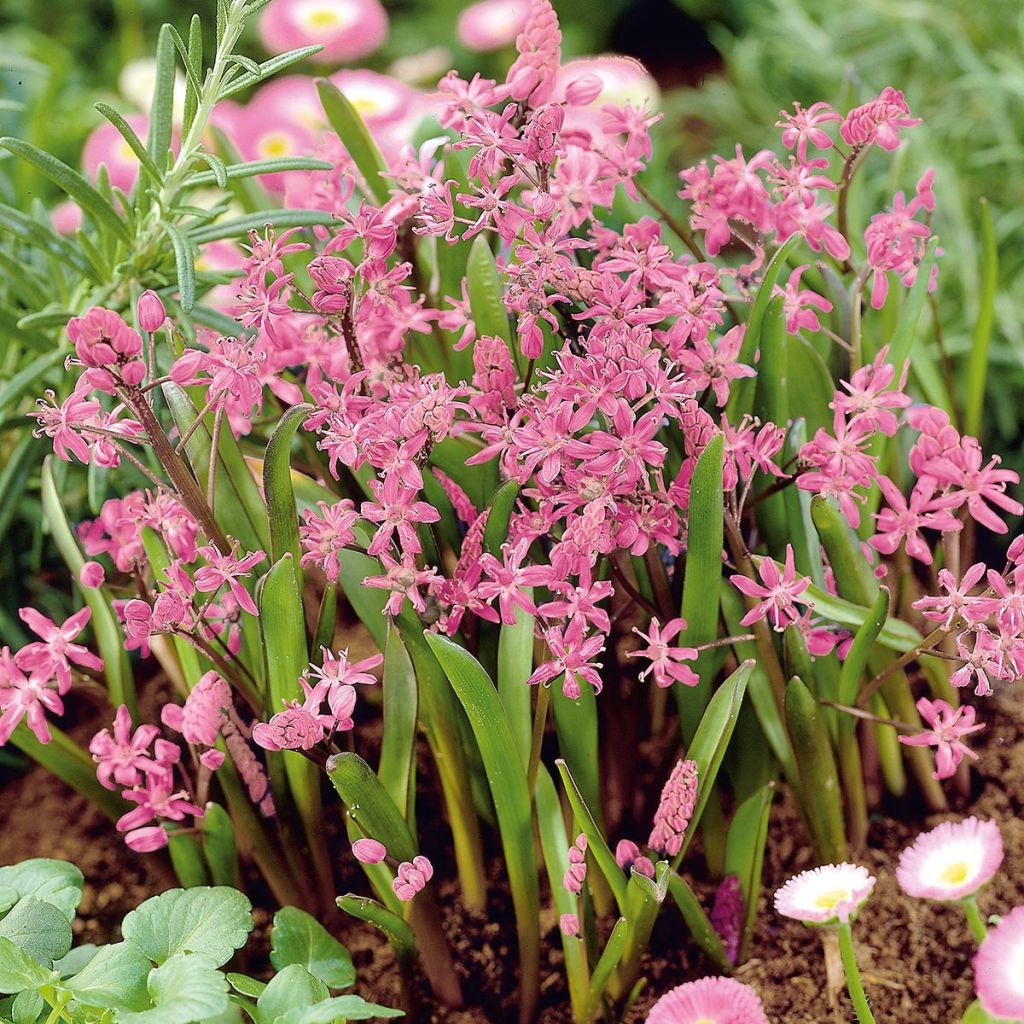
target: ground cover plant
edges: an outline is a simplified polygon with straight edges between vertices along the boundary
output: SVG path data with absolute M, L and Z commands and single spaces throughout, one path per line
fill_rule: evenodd
M 858 970 L 855 918 L 876 884 L 864 865 L 872 815 L 897 804 L 918 817 L 945 811 L 965 790 L 994 692 L 1012 686 L 1024 660 L 1024 540 L 1009 535 L 1019 480 L 930 389 L 919 337 L 954 252 L 934 234 L 935 172 L 925 168 L 870 211 L 849 202 L 859 176 L 912 147 L 920 121 L 897 82 L 842 104 L 797 102 L 775 115 L 776 147 L 681 166 L 669 200 L 646 186 L 658 114 L 644 70 L 617 58 L 561 60 L 559 19 L 547 0 L 535 0 L 517 31 L 510 66 L 496 79 L 447 73 L 430 94 L 363 71 L 267 79 L 321 53 L 302 31 L 282 32 L 279 54 L 259 64 L 237 52 L 246 28 L 288 25 L 288 0 L 221 0 L 210 52 L 201 20 L 160 30 L 150 115 L 143 126 L 101 102 L 111 144 L 88 177 L 23 138 L 0 139 L 8 154 L 66 191 L 77 227 L 65 234 L 10 206 L 0 209 L 33 310 L 16 321 L 38 357 L 7 389 L 17 398 L 48 374 L 12 472 L 27 474 L 41 445 L 40 509 L 82 603 L 69 614 L 22 605 L 18 638 L 0 651 L 0 742 L 33 758 L 104 810 L 132 856 L 168 858 L 181 885 L 125 917 L 119 949 L 64 964 L 76 870 L 36 861 L 0 872 L 0 983 L 14 1021 L 86 1019 L 329 1021 L 400 1012 L 418 1019 L 466 1005 L 466 969 L 452 945 L 452 913 L 484 914 L 500 892 L 516 991 L 505 1017 L 538 1020 L 543 988 L 559 987 L 561 1019 L 730 1024 L 768 1020 L 757 988 L 735 977 L 754 954 L 778 793 L 794 810 L 789 831 L 818 864 L 776 891 L 773 913 L 818 927 L 835 1010 L 875 1021 L 870 980 Z M 907 896 L 959 905 L 973 937 L 976 1002 L 938 1009 L 967 1023 L 1023 1017 L 1021 909 L 977 903 L 1004 860 L 1000 823 L 970 816 L 922 833 L 891 868 Z M 338 991 L 355 980 L 336 937 L 365 922 L 393 949 L 398 1011 Z M 269 941 L 273 977 L 220 972 L 249 932 L 249 897 L 278 914 Z M 647 984 L 665 917 L 702 955 L 699 971 Z M 983 289 L 966 408 L 980 410 L 995 291 Z M 74 710 L 90 699 L 100 711 L 91 736 L 74 735 Z M 75 522 L 67 491 L 83 478 L 94 514 Z M 59 323 L 67 346 L 51 353 L 32 334 Z M 176 914 L 203 918 L 178 942 Z M 59 917 L 36 906 L 54 885 Z

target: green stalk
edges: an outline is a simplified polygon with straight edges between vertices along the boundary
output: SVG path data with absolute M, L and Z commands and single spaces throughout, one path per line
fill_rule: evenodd
M 987 927 L 978 907 L 976 896 L 970 896 L 961 902 L 962 907 L 969 927 L 976 942 L 980 945 L 988 934 Z
M 848 990 L 859 1024 L 875 1024 L 875 1019 L 870 1009 L 860 978 L 858 969 L 850 924 L 846 922 L 839 925 L 837 930 L 840 952 L 847 983 Z

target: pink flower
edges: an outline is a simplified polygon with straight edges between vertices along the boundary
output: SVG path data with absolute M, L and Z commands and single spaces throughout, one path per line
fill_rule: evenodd
M 940 570 L 937 578 L 939 584 L 945 592 L 945 596 L 928 596 L 915 601 L 913 607 L 921 611 L 926 618 L 943 623 L 943 629 L 951 630 L 958 617 L 974 618 L 973 608 L 981 604 L 980 619 L 988 618 L 990 608 L 988 600 L 971 596 L 970 592 L 986 574 L 986 567 L 984 563 L 976 563 L 965 572 L 960 582 L 946 569 Z
M 842 121 L 839 131 L 842 139 L 847 145 L 859 147 L 876 143 L 885 150 L 895 150 L 900 144 L 899 129 L 919 125 L 922 119 L 909 117 L 910 112 L 904 98 L 903 92 L 890 86 L 885 88 L 878 97 L 850 111 Z
M 1003 845 L 998 826 L 994 821 L 982 821 L 972 816 L 957 822 L 945 822 L 928 832 L 922 834 L 901 854 L 896 871 L 896 878 L 902 889 L 910 896 L 943 901 L 958 901 L 973 894 L 993 878 L 1003 861 Z
M 528 685 L 546 684 L 563 674 L 563 693 L 572 700 L 578 699 L 581 692 L 580 680 L 587 682 L 599 694 L 603 686 L 599 671 L 602 664 L 592 660 L 604 649 L 604 635 L 585 636 L 585 626 L 582 618 L 574 618 L 564 630 L 556 627 L 545 632 L 544 637 L 553 659 L 538 667 L 527 681 Z
M 261 39 L 269 53 L 277 54 L 309 45 L 319 45 L 324 48 L 310 59 L 320 63 L 333 64 L 353 62 L 374 52 L 387 38 L 388 22 L 385 10 L 377 0 L 276 0 L 264 9 L 259 25 Z
M 325 733 L 324 726 L 315 715 L 296 703 L 273 716 L 268 723 L 259 723 L 253 726 L 252 738 L 258 745 L 270 751 L 288 750 L 309 750 L 324 739 Z
M 418 855 L 411 862 L 402 862 L 398 867 L 396 876 L 392 883 L 392 888 L 401 901 L 410 901 L 418 892 L 422 891 L 433 876 L 433 868 L 430 861 L 424 856 Z
M 232 707 L 231 691 L 226 682 L 214 670 L 204 674 L 189 693 L 182 707 L 172 704 L 165 705 L 161 717 L 165 725 L 181 733 L 185 740 L 191 744 L 211 747 L 215 745 L 220 732 L 225 711 Z
M 141 780 L 141 772 L 150 770 L 155 764 L 150 755 L 150 748 L 160 731 L 155 725 L 143 724 L 133 734 L 131 716 L 126 706 L 121 705 L 116 712 L 112 737 L 108 728 L 94 734 L 88 749 L 97 765 L 97 778 L 106 789 L 115 790 L 118 786 L 131 787 L 138 785 Z
M 479 560 L 480 567 L 488 577 L 477 586 L 477 595 L 488 602 L 497 597 L 502 623 L 509 625 L 515 625 L 517 607 L 532 615 L 537 614 L 537 608 L 526 592 L 534 586 L 545 584 L 551 578 L 551 569 L 541 566 L 522 566 L 522 561 L 528 554 L 529 542 L 520 542 L 516 544 L 502 544 L 502 562 L 490 553 L 484 553 Z
M 153 333 L 161 329 L 167 317 L 164 305 L 158 294 L 152 290 L 148 289 L 140 295 L 136 305 L 136 317 L 141 330 L 148 333 Z
M 736 361 L 741 347 L 746 327 L 742 324 L 734 327 L 718 340 L 716 347 L 707 339 L 695 339 L 693 350 L 685 349 L 679 353 L 678 362 L 689 371 L 693 387 L 700 392 L 710 386 L 713 390 L 718 407 L 724 407 L 728 402 L 731 380 L 753 377 L 757 374 L 753 367 Z
M 140 827 L 157 818 L 181 821 L 188 816 L 203 817 L 203 810 L 188 800 L 186 791 L 173 792 L 173 772 L 169 768 L 148 771 L 145 775 L 143 785 L 123 792 L 124 798 L 138 806 L 122 816 L 116 823 L 117 831 L 130 833 L 125 838 L 126 843 L 132 848 L 134 842 L 144 841 L 153 834 L 146 832 L 136 834 Z
M 615 857 L 617 865 L 621 868 L 628 871 L 629 867 L 639 856 L 639 848 L 636 843 L 631 840 L 623 839 L 617 843 L 615 850 Z
M 481 0 L 464 8 L 459 16 L 456 30 L 458 38 L 468 49 L 480 52 L 489 52 L 513 43 L 526 24 L 530 5 L 516 0 Z
M 691 760 L 678 760 L 662 791 L 658 808 L 655 813 L 653 827 L 648 840 L 648 846 L 674 857 L 680 852 L 696 803 L 698 787 L 697 764 Z
M 147 826 L 131 830 L 125 837 L 125 844 L 135 852 L 140 853 L 154 852 L 167 846 L 169 839 L 168 831 L 162 826 Z
M 782 128 L 781 139 L 784 146 L 788 149 L 796 149 L 796 155 L 800 164 L 806 164 L 808 160 L 807 148 L 809 144 L 820 150 L 826 150 L 832 147 L 832 140 L 822 126 L 830 122 L 841 120 L 840 115 L 832 109 L 827 103 L 818 101 L 805 110 L 798 102 L 793 103 L 794 113 L 780 112 L 781 121 L 776 122 L 776 127 Z
M 949 510 L 959 500 L 954 496 L 935 497 L 927 481 L 920 481 L 911 492 L 909 503 L 894 483 L 886 477 L 878 476 L 877 482 L 890 507 L 883 509 L 875 516 L 880 531 L 869 539 L 869 544 L 884 554 L 893 554 L 904 540 L 907 554 L 928 565 L 933 562 L 931 547 L 919 531 L 925 528 L 947 533 L 960 531 L 961 524 Z
M 437 570 L 433 568 L 425 569 L 417 568 L 414 556 L 406 553 L 400 562 L 391 557 L 387 552 L 382 552 L 380 559 L 385 570 L 385 575 L 364 578 L 362 585 L 387 590 L 392 592 L 385 606 L 385 613 L 393 616 L 399 614 L 406 597 L 418 613 L 426 610 L 426 604 L 419 588 L 432 586 L 437 576 Z
M 33 673 L 27 676 L 7 646 L 0 649 L 0 743 L 0 747 L 6 745 L 15 729 L 24 717 L 39 742 L 45 744 L 50 742 L 51 736 L 45 716 L 47 710 L 56 715 L 63 715 L 64 705 L 48 674 Z
M 728 958 L 735 964 L 738 957 L 743 924 L 744 905 L 739 877 L 730 873 L 722 882 L 716 891 L 710 918 L 712 925 L 722 941 L 723 948 Z
M 767 617 L 776 631 L 783 631 L 788 624 L 799 620 L 795 605 L 810 603 L 801 596 L 810 584 L 810 580 L 805 577 L 797 577 L 794 562 L 794 552 L 791 545 L 787 545 L 785 563 L 782 573 L 773 559 L 766 557 L 761 559 L 757 567 L 763 586 L 738 573 L 730 577 L 731 581 L 741 592 L 749 597 L 760 599 L 758 604 L 741 619 L 741 625 L 749 625 Z
M 301 513 L 304 524 L 300 525 L 300 538 L 303 551 L 300 562 L 303 567 L 312 564 L 319 566 L 331 582 L 337 581 L 340 570 L 339 557 L 342 550 L 347 546 L 355 543 L 354 525 L 358 519 L 358 514 L 351 499 L 342 499 L 331 506 L 322 501 L 317 503 L 320 513 L 319 517 L 313 509 L 306 509 Z
M 646 1024 L 769 1024 L 759 997 L 751 987 L 733 979 L 725 977 L 708 977 L 681 985 L 664 994 L 652 1007 L 646 1019 Z
M 368 554 L 374 556 L 390 549 L 395 540 L 403 553 L 413 555 L 420 553 L 421 547 L 416 530 L 417 524 L 430 524 L 438 521 L 441 515 L 434 507 L 425 502 L 415 500 L 416 492 L 413 488 L 404 486 L 396 473 L 389 473 L 383 483 L 372 481 L 371 486 L 376 502 L 362 502 L 360 513 L 363 518 L 379 525 L 367 549 Z
M 641 671 L 639 678 L 644 679 L 653 672 L 655 681 L 659 687 L 671 686 L 674 681 L 689 686 L 697 685 L 701 678 L 682 662 L 696 659 L 698 653 L 695 648 L 670 646 L 670 641 L 686 628 L 686 621 L 681 618 L 673 619 L 662 629 L 657 618 L 652 617 L 648 635 L 641 632 L 638 627 L 634 627 L 634 632 L 649 644 L 646 648 L 630 652 L 628 657 L 645 657 L 652 663 Z
M 982 1007 L 987 1013 L 1002 1020 L 1017 1020 L 1024 1017 L 1024 976 L 1021 971 L 1021 965 L 1024 961 L 1024 906 L 1019 906 L 1004 915 L 983 941 L 974 958 L 975 987 Z
M 821 329 L 821 324 L 815 309 L 826 313 L 832 310 L 832 303 L 812 290 L 800 288 L 800 278 L 810 264 L 805 264 L 795 268 L 790 274 L 785 288 L 781 290 L 784 297 L 784 306 L 787 333 L 797 335 L 803 328 L 815 333 Z
M 195 588 L 202 593 L 215 593 L 225 584 L 241 608 L 255 616 L 259 614 L 257 606 L 248 592 L 238 580 L 248 578 L 252 568 L 264 560 L 266 556 L 263 551 L 257 551 L 242 557 L 237 556 L 238 542 L 234 541 L 230 554 L 223 554 L 216 545 L 212 543 L 199 549 L 199 554 L 208 562 L 194 573 Z
M 83 646 L 72 642 L 88 623 L 91 616 L 91 611 L 87 606 L 74 614 L 59 627 L 53 621 L 32 608 L 20 608 L 19 616 L 41 639 L 22 648 L 15 657 L 19 666 L 33 673 L 55 676 L 61 694 L 66 693 L 71 684 L 71 663 L 93 671 L 103 671 L 103 660 Z
M 569 892 L 577 895 L 581 893 L 587 874 L 586 854 L 587 846 L 587 839 L 585 834 L 580 833 L 568 851 L 568 867 L 563 877 L 563 887 Z
M 872 892 L 876 881 L 864 867 L 847 863 L 826 865 L 803 872 L 789 879 L 775 894 L 774 901 L 776 912 L 808 924 L 826 925 L 848 922 Z
M 365 864 L 376 864 L 381 862 L 387 857 L 387 850 L 383 843 L 370 838 L 362 838 L 354 841 L 351 848 L 353 854 L 358 861 Z
M 964 756 L 977 760 L 977 756 L 961 739 L 984 728 L 984 724 L 975 724 L 976 709 L 968 704 L 955 709 L 945 701 L 922 698 L 917 703 L 917 708 L 923 719 L 931 728 L 910 736 L 900 735 L 899 742 L 912 746 L 936 746 L 936 771 L 933 776 L 939 780 L 952 777 Z

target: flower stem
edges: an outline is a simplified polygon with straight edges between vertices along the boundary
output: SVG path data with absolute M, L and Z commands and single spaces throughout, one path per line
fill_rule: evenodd
M 538 687 L 537 700 L 535 711 L 530 754 L 528 764 L 528 783 L 531 794 L 535 791 L 535 784 L 540 758 L 541 750 L 548 714 L 548 709 L 550 701 L 550 690 L 548 685 L 543 684 Z
M 963 900 L 961 904 L 969 927 L 976 942 L 980 944 L 987 936 L 987 927 L 977 905 L 976 897 L 972 896 Z
M 859 1024 L 875 1024 L 875 1019 L 871 1011 L 860 979 L 850 924 L 846 922 L 838 926 L 838 938 L 841 958 L 846 976 L 848 990 Z

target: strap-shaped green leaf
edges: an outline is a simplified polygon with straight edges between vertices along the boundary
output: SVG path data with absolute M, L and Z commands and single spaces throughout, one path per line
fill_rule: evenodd
M 282 229 L 294 227 L 327 226 L 333 223 L 332 214 L 317 210 L 283 209 L 272 208 L 255 212 L 244 216 L 217 221 L 213 223 L 188 232 L 188 237 L 194 244 L 199 245 L 222 239 L 244 236 L 251 230 L 260 230 L 269 225 Z
M 730 824 L 726 847 L 725 870 L 727 875 L 736 875 L 740 881 L 744 912 L 739 953 L 737 963 L 743 963 L 747 959 L 757 913 L 770 814 L 776 787 L 771 781 L 749 797 L 738 807 Z
M 15 138 L 5 137 L 0 139 L 1 146 L 32 165 L 52 181 L 82 208 L 86 215 L 92 217 L 98 227 L 105 228 L 129 244 L 132 240 L 130 234 L 114 208 L 80 173 L 50 154 L 27 142 Z
M 155 60 L 155 72 L 153 93 L 150 105 L 147 150 L 156 165 L 164 165 L 171 145 L 174 115 L 175 69 L 175 48 L 170 25 L 166 24 L 161 27 L 158 37 Z
M 519 352 L 513 345 L 508 313 L 503 300 L 503 291 L 495 260 L 487 239 L 482 233 L 474 239 L 466 266 L 466 282 L 472 316 L 479 336 L 486 335 L 498 337 L 504 340 L 509 347 L 514 363 Z
M 47 225 L 22 212 L 4 204 L 0 204 L 0 228 L 22 241 L 30 244 L 35 249 L 65 264 L 79 274 L 99 280 L 91 265 L 73 243 L 66 238 L 57 234 Z
M 397 629 L 389 622 L 384 649 L 383 686 L 383 718 L 384 724 L 378 776 L 396 805 L 405 812 L 406 819 L 410 820 L 415 789 L 411 783 L 414 771 L 415 742 L 418 707 L 418 695 L 414 667 Z
M 447 676 L 467 715 L 479 748 L 495 805 L 515 911 L 520 955 L 520 995 L 519 1018 L 522 1024 L 532 1021 L 539 990 L 539 893 L 532 824 L 532 804 L 524 765 L 517 751 L 511 728 L 493 683 L 470 653 L 446 638 L 432 633 L 425 633 L 426 640 Z
M 597 1017 L 603 1003 L 604 994 L 609 982 L 625 951 L 629 928 L 625 917 L 618 919 L 612 931 L 599 959 L 592 972 L 584 1019 L 590 1021 Z
M 327 79 L 317 79 L 316 86 L 328 122 L 346 149 L 362 175 L 372 198 L 379 204 L 384 204 L 389 199 L 388 182 L 383 176 L 387 171 L 387 165 L 358 112 L 352 104 L 336 86 Z
M 721 940 L 688 883 L 677 872 L 671 871 L 668 881 L 668 888 L 695 942 L 716 967 L 726 973 L 731 973 L 733 967 L 722 945 Z
M 179 291 L 179 302 L 183 313 L 189 313 L 192 309 L 196 298 L 195 254 L 190 240 L 172 223 L 163 221 L 161 227 L 172 243 L 175 259 Z
M 286 553 L 290 553 L 298 593 L 302 594 L 303 576 L 300 561 L 302 555 L 291 468 L 291 447 L 295 433 L 313 407 L 302 404 L 291 407 L 278 422 L 268 444 L 263 464 L 263 484 L 269 522 L 272 560 L 277 561 Z
M 989 351 L 994 325 L 995 303 L 998 284 L 998 253 L 990 203 L 983 197 L 980 201 L 980 229 L 981 269 L 978 293 L 978 310 L 972 334 L 970 355 L 968 360 L 964 415 L 964 433 L 976 437 L 981 429 Z
M 492 494 L 488 503 L 488 516 L 484 531 L 483 542 L 484 550 L 500 557 L 500 547 L 507 539 L 509 524 L 520 490 L 520 485 L 516 480 L 510 479 L 501 484 Z

